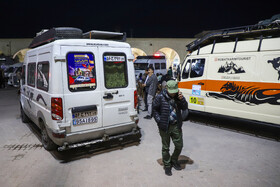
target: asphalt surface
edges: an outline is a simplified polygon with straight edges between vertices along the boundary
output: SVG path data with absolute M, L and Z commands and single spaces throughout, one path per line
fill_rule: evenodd
M 172 170 L 173 174 L 171 177 L 166 176 L 161 165 L 161 143 L 156 124 L 153 120 L 142 119 L 147 113 L 139 111 L 140 120 L 139 124 L 142 133 L 141 142 L 135 142 L 131 138 L 120 143 L 116 142 L 100 144 L 89 148 L 82 148 L 61 152 L 56 151 L 48 152 L 42 146 L 40 140 L 40 131 L 33 123 L 25 124 L 21 122 L 17 90 L 13 88 L 0 89 L 0 177 L 0 187 L 21 186 L 124 186 L 183 186 L 280 186 L 280 144 L 278 131 L 274 129 L 239 121 L 222 119 L 218 120 L 212 117 L 192 114 L 189 121 L 183 123 L 183 133 L 184 147 L 180 158 L 184 169 L 180 171 Z M 173 145 L 170 150 L 173 151 Z

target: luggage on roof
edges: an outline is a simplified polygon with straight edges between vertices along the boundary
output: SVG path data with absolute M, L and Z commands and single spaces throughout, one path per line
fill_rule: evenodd
M 80 39 L 84 38 L 91 39 L 104 39 L 111 40 L 122 41 L 122 42 L 126 40 L 126 33 L 113 32 L 101 31 L 93 30 L 86 33 L 83 33 L 82 29 L 67 27 L 61 27 L 57 28 L 53 28 L 49 30 L 42 30 L 41 32 L 37 33 L 37 35 L 33 40 L 29 46 L 29 48 L 34 48 L 51 42 L 56 40 L 63 39 Z
M 45 44 L 49 43 L 55 40 L 62 39 L 73 39 L 82 38 L 82 30 L 77 28 L 65 27 L 60 27 L 58 28 L 53 28 L 49 30 L 43 30 L 39 33 L 37 33 L 37 35 L 33 40 L 29 46 L 29 48 L 34 48 L 39 46 Z

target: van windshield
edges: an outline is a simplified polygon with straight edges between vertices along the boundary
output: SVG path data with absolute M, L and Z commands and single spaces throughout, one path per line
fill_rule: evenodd
M 68 78 L 69 90 L 72 91 L 81 91 L 94 90 L 96 87 L 96 82 L 95 61 L 94 56 L 92 53 L 82 52 L 72 52 L 67 54 L 67 60 Z
M 148 63 L 136 63 L 138 62 L 134 63 L 134 66 L 135 70 L 144 70 L 148 67 Z

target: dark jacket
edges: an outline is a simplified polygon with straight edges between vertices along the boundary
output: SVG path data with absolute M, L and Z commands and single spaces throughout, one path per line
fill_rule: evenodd
M 156 94 L 158 83 L 158 82 L 157 78 L 155 74 L 152 74 L 148 79 L 146 83 L 145 91 L 150 95 L 152 95 L 154 97 Z
M 153 116 L 160 130 L 167 131 L 169 126 L 170 105 L 169 102 L 171 99 L 168 95 L 166 89 L 164 89 L 161 93 L 156 96 L 153 102 Z M 182 119 L 181 110 L 185 110 L 188 108 L 188 104 L 184 97 L 182 98 L 184 99 L 180 100 L 177 98 L 175 98 L 175 106 L 177 118 L 177 124 L 179 129 L 181 129 L 182 125 Z

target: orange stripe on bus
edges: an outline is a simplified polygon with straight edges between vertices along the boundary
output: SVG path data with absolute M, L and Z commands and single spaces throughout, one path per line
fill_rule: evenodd
M 220 92 L 221 87 L 227 83 L 228 82 L 234 82 L 237 86 L 252 87 L 260 89 L 272 89 L 271 91 L 267 91 L 266 95 L 270 95 L 271 93 L 275 94 L 279 93 L 279 90 L 274 90 L 273 92 L 273 89 L 280 89 L 280 83 L 274 83 L 256 82 L 250 82 L 238 81 L 234 81 L 226 80 L 228 81 L 216 80 L 198 80 L 194 81 L 178 82 L 178 87 L 182 89 L 192 89 L 192 85 L 201 85 L 201 90 L 207 91 Z

